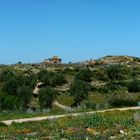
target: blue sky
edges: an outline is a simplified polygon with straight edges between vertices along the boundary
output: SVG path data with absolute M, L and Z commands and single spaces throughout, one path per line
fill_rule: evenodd
M 99 58 L 106 55 L 127 55 L 136 56 L 140 57 L 140 0 L 0 0 L 0 63 L 7 63 L 5 64 L 14 63 L 21 61 L 26 63 L 29 62 L 39 62 L 46 58 L 56 55 L 59 56 L 66 62 L 72 61 L 73 62 Z

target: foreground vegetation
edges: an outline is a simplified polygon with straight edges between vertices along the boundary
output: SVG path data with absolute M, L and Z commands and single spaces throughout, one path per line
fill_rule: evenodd
M 74 117 L 67 117 L 56 120 L 48 121 L 34 122 L 18 124 L 13 123 L 11 126 L 5 126 L 4 124 L 0 124 L 0 138 L 3 139 L 19 139 L 21 140 L 26 138 L 30 139 L 43 140 L 58 140 L 62 139 L 69 140 L 87 140 L 85 139 L 93 140 L 112 139 L 116 140 L 127 139 L 137 140 L 140 139 L 140 128 L 139 130 L 140 125 L 139 120 L 135 119 L 140 117 L 140 112 L 135 113 L 135 111 L 114 111 L 112 112 L 108 112 L 101 114 L 86 115 L 82 116 Z

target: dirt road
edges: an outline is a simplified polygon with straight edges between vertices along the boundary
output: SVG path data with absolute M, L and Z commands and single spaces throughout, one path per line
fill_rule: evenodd
M 1 121 L 3 123 L 7 125 L 11 125 L 14 121 L 15 123 L 30 122 L 36 121 L 49 120 L 56 119 L 69 116 L 78 116 L 86 114 L 88 114 L 101 113 L 105 112 L 118 110 L 118 111 L 133 110 L 139 110 L 140 109 L 140 105 L 139 107 L 133 107 L 119 108 L 110 109 L 98 111 L 85 112 L 79 113 L 66 114 L 62 115 L 55 115 L 51 116 L 37 117 L 30 118 L 18 119 L 9 120 Z

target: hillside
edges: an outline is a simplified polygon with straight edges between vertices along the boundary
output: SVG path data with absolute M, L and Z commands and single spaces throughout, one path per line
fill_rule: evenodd
M 20 63 L 13 65 L 2 65 L 0 68 L 0 120 L 6 120 L 13 119 L 38 117 L 52 115 L 60 115 L 72 113 L 93 111 L 106 110 L 115 108 L 134 107 L 138 107 L 140 104 L 140 65 L 139 58 L 126 56 L 107 56 L 97 60 L 93 60 L 82 62 L 66 64 L 50 64 L 46 63 L 30 64 L 24 64 Z M 104 129 L 105 132 L 109 130 L 110 123 L 115 126 L 116 120 L 111 118 L 111 122 L 107 118 L 104 123 L 107 125 Z M 84 126 L 90 129 L 94 128 L 94 124 L 86 124 L 86 121 L 91 120 L 91 117 L 85 118 L 85 122 Z M 133 118 L 133 110 L 131 113 L 131 119 L 127 122 L 132 124 L 134 128 L 135 126 Z M 72 125 L 68 124 L 68 130 L 70 126 L 71 127 L 77 128 L 78 124 L 75 127 L 72 117 Z M 10 132 L 9 128 L 0 126 L 0 131 L 4 131 L 2 130 L 6 128 L 9 134 Z M 49 133 L 43 132 L 43 133 L 39 132 L 39 135 L 44 134 L 47 138 Z M 91 138 L 94 136 L 86 133 L 87 137 Z M 21 135 L 25 138 L 30 132 L 25 133 L 25 135 Z M 120 118 L 119 113 L 115 116 L 118 116 L 117 121 L 118 122 Z M 59 128 L 55 127 L 60 131 L 64 131 L 63 128 Z M 128 128 L 129 133 L 131 132 L 130 125 L 128 124 L 129 130 Z M 125 125 L 120 124 L 123 128 L 125 132 Z M 103 124 L 98 122 L 100 128 Z M 96 131 L 101 134 L 97 127 Z M 101 116 L 100 120 L 102 123 L 103 119 Z M 124 119 L 122 123 L 127 123 Z M 109 138 L 113 135 L 108 134 Z M 34 132 L 30 127 L 29 130 Z M 19 131 L 20 135 L 23 132 Z M 72 133 L 71 136 L 75 138 Z M 135 135 L 135 132 L 132 134 Z M 65 135 L 68 137 L 68 134 Z M 86 130 L 84 127 L 84 131 Z M 139 114 L 138 119 L 139 121 Z
M 136 57 L 126 56 L 107 56 L 100 58 L 100 59 L 88 61 L 90 64 L 97 65 L 105 65 L 120 64 L 126 64 L 131 66 L 134 65 L 140 65 L 140 59 Z

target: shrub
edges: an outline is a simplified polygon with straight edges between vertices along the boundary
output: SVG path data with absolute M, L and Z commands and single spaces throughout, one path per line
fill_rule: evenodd
M 117 64 L 119 65 L 112 65 L 108 66 L 105 70 L 105 75 L 107 76 L 108 80 L 114 81 L 115 80 L 122 80 L 126 79 L 126 76 L 128 76 L 128 71 L 127 67 L 125 67 L 121 65 Z
M 124 81 L 110 81 L 105 85 L 103 86 L 98 88 L 98 90 L 97 88 L 98 92 L 105 93 L 111 93 L 113 91 L 118 90 L 123 91 L 121 90 L 125 91 L 124 90 L 126 91 L 127 90 L 127 86 L 128 84 Z
M 81 80 L 87 82 L 91 82 L 92 80 L 91 81 L 92 74 L 90 70 L 91 69 L 80 69 L 76 75 L 75 77 L 77 80 Z
M 60 86 L 64 84 L 65 82 L 66 84 L 66 80 L 63 74 L 61 73 L 55 73 L 53 77 L 52 76 L 52 81 L 51 86 L 55 87 L 56 86 Z
M 86 108 L 95 109 L 96 109 L 96 103 L 91 101 L 85 101 L 85 104 Z
M 15 74 L 12 70 L 6 69 L 7 70 L 3 70 L 0 74 L 0 80 L 1 82 L 5 82 L 9 80 L 15 76 Z
M 6 124 L 5 124 L 1 122 L 0 123 L 0 127 L 6 127 Z
M 94 73 L 93 76 L 94 78 L 100 80 L 104 81 L 108 80 L 106 74 L 105 76 L 104 68 L 99 68 L 101 69 L 94 70 L 93 73 Z
M 137 106 L 138 105 L 137 100 L 132 98 L 133 97 L 129 97 L 128 95 L 121 96 L 123 95 L 113 95 L 113 96 L 109 98 L 108 103 L 113 107 L 122 107 L 127 106 L 125 107 L 130 106 Z
M 107 85 L 106 85 L 108 89 L 109 90 L 111 91 L 115 90 L 123 88 L 122 87 L 119 82 L 112 82 L 114 81 L 107 83 Z
M 139 92 L 140 90 L 140 80 L 135 79 L 128 84 L 128 91 L 131 92 Z
M 38 74 L 38 78 L 46 85 L 53 87 L 60 86 L 64 84 L 65 82 L 66 84 L 66 80 L 63 74 L 59 72 L 55 73 L 55 72 L 42 71 Z
M 15 110 L 19 108 L 19 101 L 17 97 L 9 95 L 2 95 L 0 98 L 0 109 L 3 110 Z
M 99 93 L 109 93 L 110 92 L 107 86 L 106 85 L 102 87 L 100 87 L 97 89 Z
M 13 78 L 7 81 L 3 84 L 3 90 L 2 88 L 3 92 L 5 92 L 9 95 L 17 96 L 18 94 L 17 93 L 17 89 L 22 85 L 21 81 L 20 81 L 15 78 Z

